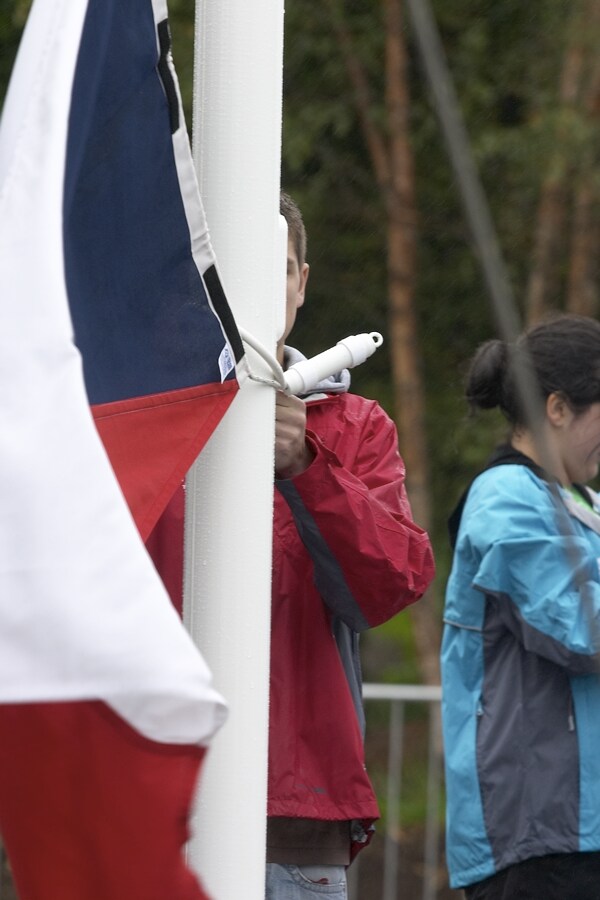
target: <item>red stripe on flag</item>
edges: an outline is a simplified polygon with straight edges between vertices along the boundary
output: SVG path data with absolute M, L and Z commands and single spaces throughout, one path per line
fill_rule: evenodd
M 99 432 L 115 473 L 143 540 L 146 540 L 166 506 L 232 401 L 238 389 L 238 381 L 229 381 L 222 384 L 212 384 L 93 406 L 92 411 Z
M 193 873 L 186 867 L 182 850 L 188 838 L 188 817 L 204 749 L 198 747 L 157 744 L 141 736 L 101 702 L 0 705 L 0 830 L 8 853 L 20 900 L 168 900 L 208 900 Z
M 146 548 L 180 617 L 183 617 L 183 592 L 184 546 L 185 497 L 184 488 L 180 485 L 172 497 L 148 538 L 146 542 Z

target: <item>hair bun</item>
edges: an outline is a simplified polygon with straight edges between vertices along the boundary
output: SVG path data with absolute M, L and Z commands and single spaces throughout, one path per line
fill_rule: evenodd
M 480 346 L 472 360 L 466 379 L 466 397 L 472 407 L 483 409 L 491 409 L 501 405 L 503 397 L 503 388 L 505 376 L 507 370 L 508 352 L 507 344 L 498 338 L 486 342 Z

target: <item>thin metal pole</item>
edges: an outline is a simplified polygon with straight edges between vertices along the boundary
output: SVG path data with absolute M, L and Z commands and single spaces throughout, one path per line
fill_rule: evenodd
M 442 759 L 441 754 L 441 712 L 438 704 L 430 704 L 429 709 L 429 735 L 426 826 L 424 854 L 424 869 L 423 900 L 434 900 L 437 894 L 437 878 L 439 854 L 439 809 Z
M 514 344 L 522 328 L 517 305 L 510 283 L 486 197 L 480 181 L 443 47 L 429 0 L 406 0 L 419 49 L 432 94 L 433 100 L 461 197 L 477 254 L 479 258 L 500 335 L 509 345 Z M 525 415 L 525 420 L 534 440 L 540 463 L 548 472 L 553 470 L 541 423 L 544 417 L 543 402 L 536 376 L 525 349 L 521 348 L 521 352 L 512 356 L 516 383 Z M 555 499 L 557 527 L 560 534 L 574 538 L 574 530 L 555 483 L 549 482 L 549 488 Z M 581 555 L 575 540 L 568 540 L 567 549 L 581 594 L 589 598 L 589 584 L 582 576 Z
M 403 701 L 390 701 L 390 725 L 388 751 L 387 819 L 384 849 L 384 867 L 383 900 L 396 900 L 397 895 L 399 860 L 399 842 L 401 819 L 400 808 L 402 780 L 404 713 L 405 706 Z
M 454 87 L 447 65 L 444 50 L 428 0 L 406 0 L 419 49 L 454 172 L 456 176 L 475 247 L 480 260 L 500 332 L 506 341 L 512 341 L 518 336 L 521 326 L 513 294 L 485 194 L 482 188 Z
M 511 345 L 519 336 L 522 325 L 485 193 L 482 187 L 452 79 L 447 64 L 443 45 L 428 0 L 406 0 L 426 74 L 454 173 L 460 189 L 460 194 L 477 255 L 481 264 L 493 311 L 501 337 Z M 541 455 L 545 452 L 537 424 L 539 420 L 540 398 L 536 377 L 532 376 L 525 354 L 519 354 L 514 359 L 518 387 L 527 419 L 535 436 Z

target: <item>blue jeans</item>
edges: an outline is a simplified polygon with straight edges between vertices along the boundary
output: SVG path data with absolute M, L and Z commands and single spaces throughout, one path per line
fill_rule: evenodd
M 321 865 L 299 866 L 268 863 L 266 867 L 266 885 L 265 900 L 309 900 L 309 898 L 330 898 L 330 900 L 347 900 L 346 866 Z

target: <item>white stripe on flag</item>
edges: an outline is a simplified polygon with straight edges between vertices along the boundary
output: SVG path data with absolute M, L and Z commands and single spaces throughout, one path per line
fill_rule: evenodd
M 98 698 L 106 701 L 138 731 L 159 742 L 206 743 L 225 717 L 225 704 L 212 687 L 209 670 L 180 622 L 147 555 L 119 489 L 89 411 L 79 354 L 73 342 L 62 260 L 62 193 L 71 85 L 87 4 L 86 0 L 35 0 L 13 74 L 0 133 L 0 336 L 0 703 Z

